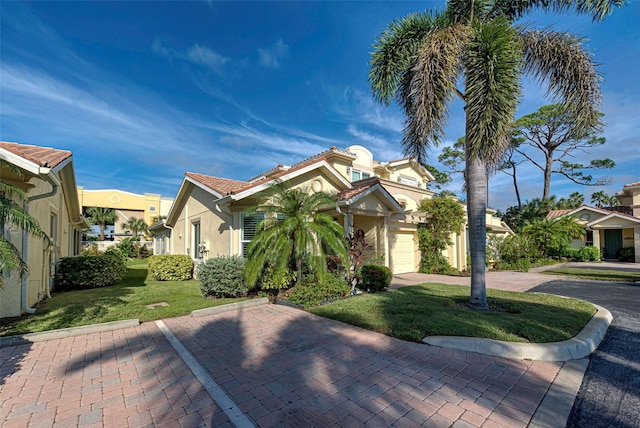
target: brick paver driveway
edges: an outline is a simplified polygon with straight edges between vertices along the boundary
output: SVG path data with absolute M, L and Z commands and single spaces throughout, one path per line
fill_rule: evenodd
M 204 376 L 196 377 L 153 322 L 135 328 L 0 349 L 0 423 L 3 427 L 32 425 L 37 426 L 231 426 L 232 412 L 240 412 L 247 426 L 367 426 L 378 427 L 442 426 L 525 427 L 559 370 L 561 364 L 503 359 L 402 341 L 283 306 L 265 305 L 203 318 L 182 317 L 164 320 L 166 326 L 204 369 Z M 214 402 L 209 375 L 220 391 L 233 401 L 232 409 L 218 407 Z

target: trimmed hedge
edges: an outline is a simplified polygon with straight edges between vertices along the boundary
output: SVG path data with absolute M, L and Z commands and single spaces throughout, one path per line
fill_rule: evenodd
M 351 288 L 346 280 L 334 275 L 327 275 L 323 280 L 319 281 L 304 282 L 294 287 L 288 298 L 289 301 L 296 304 L 302 305 L 306 308 L 325 302 L 338 299 L 349 295 Z
M 119 254 L 111 253 L 107 253 L 99 256 L 78 256 L 61 258 L 57 269 L 55 281 L 57 289 L 66 290 L 86 289 L 103 287 L 115 284 L 123 278 L 126 272 L 126 266 L 124 260 Z
M 367 288 L 371 292 L 383 291 L 388 288 L 392 280 L 392 273 L 390 269 L 385 266 L 377 265 L 364 265 L 361 269 L 362 281 L 363 287 Z
M 226 297 L 237 297 L 247 295 L 247 288 L 244 282 L 244 269 L 247 261 L 241 256 L 221 256 L 209 259 L 197 266 L 197 277 L 200 281 L 200 288 L 203 296 Z
M 193 276 L 193 261 L 189 255 L 174 255 L 164 254 L 162 255 L 154 255 L 149 258 L 149 274 L 155 281 L 183 281 L 191 279 Z

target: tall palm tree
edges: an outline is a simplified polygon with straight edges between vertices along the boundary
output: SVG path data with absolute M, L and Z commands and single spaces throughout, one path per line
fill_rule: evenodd
M 346 261 L 347 255 L 345 233 L 341 225 L 334 220 L 332 216 L 319 210 L 336 205 L 335 198 L 326 192 L 314 193 L 302 188 L 292 189 L 282 183 L 277 183 L 266 193 L 261 195 L 267 202 L 250 208 L 247 213 L 263 212 L 268 214 L 258 225 L 256 235 L 247 248 L 246 282 L 249 287 L 253 287 L 267 267 L 279 274 L 288 272 L 293 265 L 297 274 L 297 283 L 301 282 L 304 261 L 312 269 L 321 274 L 326 272 L 326 253 L 339 256 Z
M 86 211 L 86 213 L 89 217 L 90 223 L 99 225 L 100 233 L 100 240 L 104 242 L 105 236 L 104 231 L 106 226 L 110 224 L 114 224 L 117 219 L 116 211 L 112 208 L 96 207 L 89 207 Z
M 139 235 L 140 232 L 144 233 L 148 230 L 148 226 L 144 220 L 140 218 L 134 217 L 130 217 L 127 221 L 121 224 L 122 228 L 131 232 L 134 237 Z
M 26 263 L 22 258 L 21 252 L 5 237 L 4 230 L 4 225 L 12 225 L 16 226 L 26 234 L 37 237 L 47 238 L 46 234 L 41 229 L 38 221 L 27 213 L 18 203 L 26 199 L 26 195 L 23 191 L 3 179 L 0 183 L 0 229 L 3 233 L 0 233 L 0 272 L 8 272 L 17 269 L 20 275 L 28 271 L 28 267 Z M 0 170 L 4 170 L 10 173 L 20 173 L 14 166 L 0 159 Z M 0 289 L 4 284 L 4 275 L 0 275 Z
M 621 6 L 625 0 L 449 0 L 443 12 L 415 13 L 391 23 L 376 40 L 371 60 L 370 81 L 376 101 L 387 104 L 393 99 L 403 108 L 406 118 L 403 142 L 404 152 L 423 163 L 426 148 L 438 144 L 443 138 L 450 106 L 456 96 L 462 100 L 466 117 L 465 131 L 466 185 L 472 274 L 470 306 L 477 309 L 487 309 L 485 274 L 487 189 L 486 184 L 487 170 L 498 164 L 508 144 L 515 111 L 521 94 L 521 76 L 527 74 L 548 85 L 548 91 L 570 110 L 578 122 L 585 126 L 600 126 L 599 106 L 601 98 L 598 74 L 590 54 L 582 47 L 580 39 L 568 33 L 545 29 L 531 29 L 515 24 L 517 19 L 537 8 L 561 11 L 573 9 L 579 13 L 593 14 L 594 20 L 604 19 L 616 5 Z

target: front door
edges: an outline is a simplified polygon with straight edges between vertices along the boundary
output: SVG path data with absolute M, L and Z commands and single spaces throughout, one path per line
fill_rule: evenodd
M 605 251 L 604 257 L 608 259 L 616 258 L 616 254 L 621 247 L 622 249 L 622 229 L 609 229 L 604 231 L 604 244 L 606 252 Z

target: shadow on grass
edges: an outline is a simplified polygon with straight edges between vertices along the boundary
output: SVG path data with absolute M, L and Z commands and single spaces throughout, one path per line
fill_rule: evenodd
M 133 294 L 132 288 L 146 286 L 145 281 L 148 271 L 145 265 L 135 265 L 128 268 L 124 278 L 119 283 L 109 286 L 91 289 L 54 292 L 51 299 L 43 302 L 36 306 L 37 310 L 35 314 L 0 322 L 0 336 L 21 334 L 65 328 L 71 326 L 86 325 L 94 323 L 103 317 L 113 308 L 125 303 L 124 297 Z

